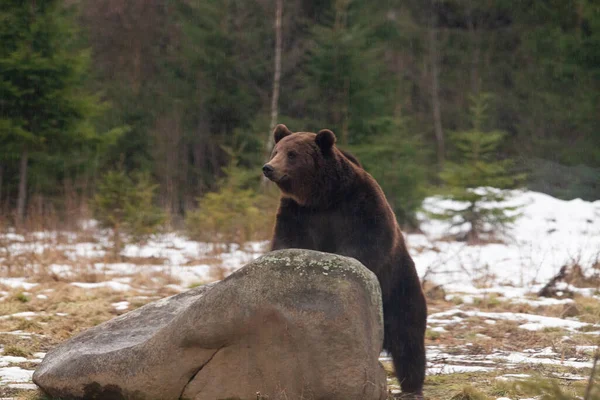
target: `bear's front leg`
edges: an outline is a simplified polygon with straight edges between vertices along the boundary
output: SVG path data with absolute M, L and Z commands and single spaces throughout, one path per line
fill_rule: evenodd
M 301 214 L 298 206 L 292 200 L 286 199 L 282 199 L 277 213 L 273 236 L 271 244 L 271 251 L 292 248 L 312 249 L 309 245 L 309 240 L 305 220 Z

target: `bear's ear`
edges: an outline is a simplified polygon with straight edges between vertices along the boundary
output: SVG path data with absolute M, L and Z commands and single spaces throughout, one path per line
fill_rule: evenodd
M 315 140 L 317 144 L 321 149 L 323 151 L 329 151 L 336 142 L 336 136 L 331 130 L 327 129 L 323 129 L 318 132 Z
M 275 143 L 277 143 L 282 139 L 287 136 L 292 134 L 292 132 L 283 124 L 278 124 L 275 128 L 273 132 L 274 139 Z

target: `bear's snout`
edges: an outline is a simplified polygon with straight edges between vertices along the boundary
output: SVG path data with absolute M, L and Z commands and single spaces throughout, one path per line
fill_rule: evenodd
M 262 169 L 263 170 L 263 174 L 268 178 L 272 178 L 273 172 L 274 172 L 274 168 L 270 165 L 269 164 L 265 164 Z

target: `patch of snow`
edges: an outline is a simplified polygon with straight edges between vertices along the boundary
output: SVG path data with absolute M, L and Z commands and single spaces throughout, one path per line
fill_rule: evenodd
M 427 346 L 427 353 L 428 367 L 437 368 L 443 365 L 461 367 L 467 368 L 463 370 L 452 369 L 461 372 L 477 371 L 477 368 L 489 368 L 493 369 L 504 368 L 515 368 L 520 365 L 534 365 L 538 364 L 551 365 L 557 365 L 575 368 L 591 368 L 593 362 L 589 361 L 582 361 L 576 358 L 562 359 L 560 355 L 553 352 L 547 348 L 536 350 L 530 349 L 527 353 L 523 352 L 509 352 L 496 350 L 488 354 L 465 354 L 447 353 L 444 347 L 440 346 Z M 505 374 L 505 379 L 512 378 L 522 378 L 527 377 L 517 374 Z M 383 353 L 379 359 L 383 361 L 392 359 Z M 441 371 L 434 370 L 440 373 L 446 373 L 445 370 Z M 486 369 L 480 369 L 482 372 Z
M 5 385 L 9 388 L 23 390 L 36 390 L 38 389 L 37 385 L 36 385 L 32 383 L 12 383 L 7 385 Z
M 594 345 L 579 345 L 577 346 L 576 347 L 576 351 L 581 352 L 588 352 L 592 353 L 598 350 L 598 346 Z
M 72 275 L 72 266 L 71 266 L 67 264 L 53 264 L 48 267 L 50 272 L 58 276 L 68 277 L 68 276 Z
M 6 355 L 8 356 L 0 356 L 0 367 L 4 367 L 7 366 L 12 363 L 17 363 L 26 362 L 28 358 L 15 356 L 10 356 Z
M 566 366 L 574 368 L 592 368 L 592 362 L 577 361 L 574 359 L 563 360 L 559 359 L 541 358 L 527 355 L 522 353 L 516 352 L 512 352 L 507 355 L 500 353 L 490 355 L 490 356 L 498 359 L 502 359 L 510 363 L 517 364 L 540 364 L 557 365 Z
M 0 335 L 13 335 L 18 336 L 21 338 L 30 338 L 35 335 L 37 336 L 41 336 L 43 335 L 39 335 L 28 332 L 25 332 L 21 330 L 14 330 L 16 331 L 6 332 L 0 332 Z
M 520 298 L 515 298 L 511 299 L 512 303 L 524 304 L 528 304 L 534 307 L 543 306 L 548 306 L 561 305 L 573 303 L 575 301 L 569 298 L 559 299 L 542 297 L 538 299 Z
M 438 314 L 433 314 L 429 316 L 428 317 L 427 322 L 433 324 L 444 325 L 448 325 L 462 322 L 464 319 L 461 317 L 455 315 L 451 316 L 453 318 L 447 319 L 442 319 L 438 318 L 440 317 L 442 313 L 436 313 Z
M 28 320 L 38 315 L 38 314 L 39 313 L 27 311 L 29 312 L 23 312 L 6 315 L 0 316 L 0 319 L 19 318 L 24 318 Z
M 87 289 L 103 288 L 107 288 L 111 289 L 115 291 L 128 291 L 133 288 L 128 284 L 121 283 L 112 281 L 105 281 L 103 282 L 92 283 L 82 282 L 75 282 L 71 283 L 71 285 L 82 288 Z
M 29 290 L 38 285 L 37 283 L 32 283 L 26 282 L 26 278 L 0 278 L 0 284 L 8 286 L 12 288 L 22 288 L 26 290 Z
M 476 366 L 461 365 L 441 364 L 434 364 L 427 367 L 427 374 L 429 375 L 452 374 L 456 373 L 477 372 L 482 372 L 491 371 L 495 368 L 492 367 Z
M 122 301 L 120 302 L 112 303 L 111 305 L 118 311 L 128 310 L 130 303 L 127 301 Z
M 0 384 L 9 383 L 26 383 L 30 382 L 34 371 L 29 370 L 25 370 L 18 367 L 2 367 L 0 370 Z
M 169 284 L 164 287 L 180 292 L 182 292 L 186 290 L 187 289 L 181 286 L 182 285 L 173 284 Z
M 520 325 L 519 328 L 531 331 L 537 331 L 542 330 L 549 327 L 553 328 L 560 327 L 565 327 L 561 324 L 554 324 L 548 325 L 547 323 L 541 322 L 536 322 L 532 323 L 528 323 Z
M 564 328 L 573 331 L 591 325 L 589 324 L 577 321 L 553 317 L 549 317 L 531 314 L 504 312 L 496 312 L 466 311 L 458 309 L 453 309 L 446 311 L 433 314 L 428 317 L 428 323 L 447 323 L 448 319 L 439 319 L 446 317 L 456 317 L 456 314 L 465 315 L 469 317 L 477 317 L 495 320 L 508 320 L 522 322 L 530 322 L 519 326 L 520 328 L 530 330 L 537 330 L 545 328 Z
M 589 377 L 568 373 L 553 373 L 553 377 L 554 376 L 560 379 L 567 380 L 579 381 L 583 380 L 587 380 L 590 378 Z
M 559 271 L 562 266 L 576 261 L 585 269 L 593 265 L 597 259 L 600 246 L 600 201 L 588 202 L 578 199 L 567 201 L 554 198 L 545 194 L 529 191 L 512 191 L 513 197 L 505 203 L 509 205 L 523 205 L 521 210 L 522 215 L 508 229 L 505 235 L 505 244 L 494 243 L 482 246 L 468 246 L 464 243 L 439 241 L 432 241 L 453 231 L 450 223 L 427 219 L 423 213 L 419 217 L 422 221 L 421 228 L 424 234 L 406 234 L 409 247 L 417 247 L 419 251 L 413 251 L 412 255 L 421 277 L 428 271 L 437 284 L 443 284 L 447 290 L 459 292 L 469 286 L 474 289 L 473 280 L 477 278 L 492 285 L 506 284 L 527 290 L 536 284 L 544 284 Z M 434 196 L 426 199 L 422 206 L 427 210 L 456 209 L 460 204 Z
M 537 356 L 555 356 L 559 355 L 551 348 L 553 347 L 546 347 L 540 350 L 532 349 L 525 349 L 522 351 L 523 353 L 534 354 Z
M 530 378 L 530 375 L 526 374 L 505 374 L 503 375 L 498 377 L 495 379 L 502 380 L 521 379 L 525 379 Z

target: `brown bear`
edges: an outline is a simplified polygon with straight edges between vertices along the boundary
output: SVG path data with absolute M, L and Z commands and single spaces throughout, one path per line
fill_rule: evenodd
M 317 133 L 301 132 L 292 133 L 286 126 L 279 124 L 273 132 L 275 145 L 269 162 L 263 166 L 263 174 L 280 187 L 281 197 L 272 242 L 272 250 L 291 248 L 301 248 L 333 253 L 356 258 L 377 275 L 382 289 L 384 320 L 384 347 L 392 356 L 397 376 L 404 394 L 412 394 L 414 398 L 421 398 L 426 366 L 424 339 L 427 311 L 426 302 L 414 263 L 408 251 L 395 216 L 381 188 L 372 176 L 364 170 L 354 156 L 337 148 L 335 144 L 336 138 L 332 131 L 325 129 Z

